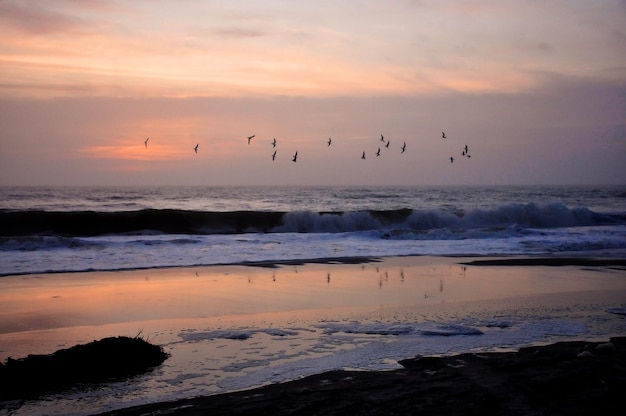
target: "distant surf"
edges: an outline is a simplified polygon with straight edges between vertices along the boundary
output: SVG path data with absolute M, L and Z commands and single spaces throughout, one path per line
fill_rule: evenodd
M 546 255 L 626 257 L 626 193 L 621 187 L 493 187 L 439 188 L 427 187 L 381 188 L 320 187 L 316 188 L 196 188 L 0 188 L 0 269 L 0 275 L 101 270 L 115 270 L 337 258 L 418 255 Z

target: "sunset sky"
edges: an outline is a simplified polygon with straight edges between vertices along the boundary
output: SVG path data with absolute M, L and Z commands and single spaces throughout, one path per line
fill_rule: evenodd
M 334 1 L 242 0 L 226 1 L 0 0 L 0 185 L 319 185 L 626 184 L 626 2 L 622 0 L 471 1 L 390 0 Z M 467 144 L 471 159 L 461 155 Z

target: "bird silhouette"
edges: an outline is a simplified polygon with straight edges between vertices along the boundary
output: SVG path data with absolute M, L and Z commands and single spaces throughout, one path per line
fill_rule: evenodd
M 450 157 L 451 164 L 452 163 L 454 162 L 454 158 L 452 157 Z
M 297 162 L 298 152 L 299 151 L 296 151 L 292 160 L 293 162 Z
M 465 154 L 466 154 L 470 153 L 468 151 L 468 147 L 466 144 L 464 148 Z
M 442 138 L 445 138 L 443 139 L 447 138 L 445 132 L 442 131 Z
M 200 144 L 196 144 L 196 146 L 194 148 L 195 153 L 197 154 L 198 149 L 199 145 Z
M 144 142 L 146 149 L 148 144 L 149 138 L 149 136 Z
M 274 162 L 277 152 L 278 151 L 274 151 L 272 157 L 272 159 Z
M 387 148 L 389 148 L 390 142 L 390 140 L 388 140 L 385 146 Z
M 329 137 L 327 144 L 327 146 L 330 146 L 332 142 L 332 139 Z
M 402 147 L 401 149 L 401 153 L 404 153 L 406 149 L 406 142 L 404 142 Z
M 380 157 L 380 151 L 381 151 L 380 147 L 379 147 L 376 153 L 377 158 L 379 155 Z
M 276 147 L 277 143 L 276 139 L 274 137 L 272 144 L 274 148 Z
M 253 137 L 254 139 L 255 135 L 252 135 L 247 137 L 248 141 L 248 144 L 250 144 L 250 143 Z
M 365 155 L 365 151 L 363 151 L 361 159 L 365 160 L 366 159 Z
M 384 142 L 385 140 L 383 135 L 381 133 L 381 141 Z

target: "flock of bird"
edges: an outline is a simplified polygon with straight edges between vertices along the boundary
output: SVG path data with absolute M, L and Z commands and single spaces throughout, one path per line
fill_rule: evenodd
M 275 149 L 272 155 L 272 161 L 275 161 L 277 153 L 276 147 L 277 145 L 277 141 L 275 137 L 271 143 L 273 149 Z M 390 140 L 386 139 L 381 133 L 380 137 L 380 141 L 385 144 L 381 145 L 389 150 L 390 144 Z M 469 149 L 467 145 L 465 145 L 461 153 L 462 157 L 470 158 Z M 405 153 L 407 146 L 406 142 L 403 142 L 400 153 L 403 154 Z M 247 142 L 249 146 L 252 140 L 257 135 L 247 136 Z M 298 156 L 298 151 L 296 151 L 292 158 L 292 162 L 297 162 Z M 377 157 L 381 156 L 381 148 L 380 145 L 375 153 L 376 158 Z M 329 137 L 326 143 L 328 147 L 332 145 L 332 138 Z M 366 153 L 367 152 L 363 151 L 361 157 L 362 161 L 366 159 Z M 198 142 L 193 149 L 196 154 L 197 154 L 199 146 Z M 150 138 L 149 137 L 145 139 L 144 144 L 147 149 L 148 146 L 148 142 Z M 441 139 L 447 139 L 446 133 L 442 131 Z M 455 159 L 453 156 L 450 156 L 450 163 L 454 163 Z

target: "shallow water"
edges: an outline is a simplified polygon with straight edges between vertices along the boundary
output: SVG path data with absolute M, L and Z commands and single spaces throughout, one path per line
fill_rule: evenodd
M 88 391 L 76 391 L 51 396 L 42 401 L 28 401 L 11 414 L 87 414 L 142 403 L 243 389 L 288 380 L 336 368 L 379 369 L 398 368 L 397 360 L 418 355 L 448 354 L 456 352 L 516 349 L 525 345 L 573 339 L 606 340 L 609 336 L 626 334 L 624 316 L 614 312 L 626 308 L 626 271 L 607 268 L 549 267 L 488 267 L 459 265 L 465 258 L 401 257 L 363 264 L 316 264 L 281 266 L 277 268 L 229 266 L 131 271 L 5 277 L 0 283 L 0 354 L 16 357 L 29 353 L 43 353 L 108 336 L 140 334 L 173 354 L 164 365 L 143 376 Z M 38 300 L 29 307 L 26 299 Z

